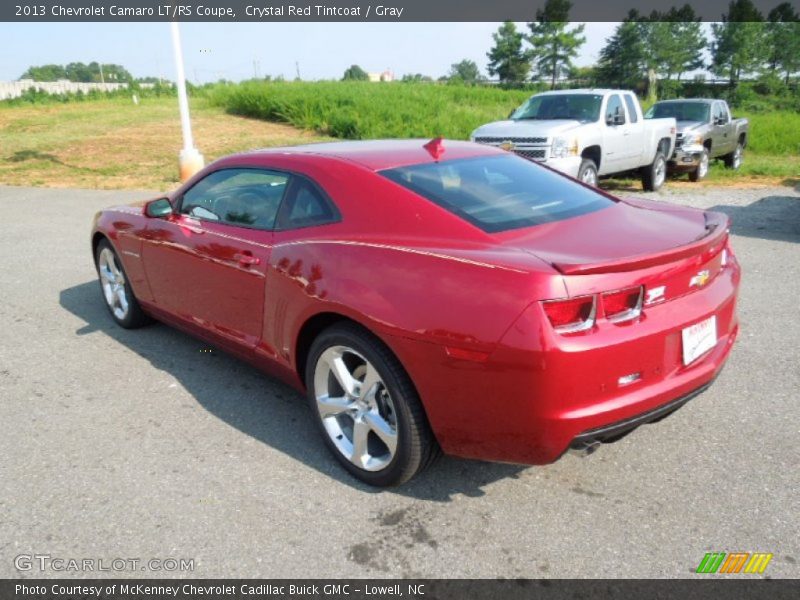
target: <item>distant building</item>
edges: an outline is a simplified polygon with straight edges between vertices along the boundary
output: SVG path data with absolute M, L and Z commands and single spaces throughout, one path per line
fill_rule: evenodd
M 372 82 L 391 82 L 395 80 L 394 73 L 388 69 L 384 71 L 379 73 L 368 73 L 369 81 Z
M 51 94 L 59 94 L 96 91 L 108 92 L 128 87 L 127 83 L 95 83 L 73 82 L 66 80 L 60 80 L 53 82 L 39 82 L 28 79 L 8 82 L 0 82 L 0 100 L 15 98 L 21 96 L 27 89 L 36 89 Z

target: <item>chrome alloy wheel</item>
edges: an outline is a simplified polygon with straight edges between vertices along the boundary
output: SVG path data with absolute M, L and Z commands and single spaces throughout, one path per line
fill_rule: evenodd
M 703 152 L 701 155 L 700 161 L 697 168 L 698 176 L 699 180 L 703 178 L 707 175 L 709 167 L 709 156 L 707 152 Z
M 124 320 L 128 314 L 129 308 L 129 303 L 125 286 L 125 279 L 122 270 L 117 264 L 116 257 L 111 249 L 106 247 L 101 250 L 98 260 L 98 270 L 101 284 L 105 299 L 110 309 L 116 318 L 120 320 Z
M 666 176 L 666 162 L 663 156 L 659 156 L 656 160 L 654 171 L 654 186 L 657 190 L 664 183 Z
M 386 386 L 376 368 L 359 353 L 347 346 L 333 346 L 326 349 L 319 357 L 314 371 L 314 395 L 321 420 L 326 431 L 337 450 L 355 466 L 368 471 L 380 471 L 389 465 L 396 454 L 398 443 L 397 413 L 393 402 Z
M 581 181 L 586 184 L 592 186 L 597 187 L 597 172 L 593 169 L 589 168 L 584 171 L 581 177 Z
M 734 152 L 733 161 L 733 169 L 737 169 L 741 166 L 742 162 L 743 152 L 741 144 L 738 144 Z

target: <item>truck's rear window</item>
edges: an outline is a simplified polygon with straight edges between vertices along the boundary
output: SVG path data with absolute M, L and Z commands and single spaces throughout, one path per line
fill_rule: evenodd
M 613 201 L 598 193 L 534 163 L 512 154 L 449 161 L 411 166 L 382 171 L 382 175 L 441 206 L 487 232 L 491 233 L 552 222 L 592 212 L 612 205 Z

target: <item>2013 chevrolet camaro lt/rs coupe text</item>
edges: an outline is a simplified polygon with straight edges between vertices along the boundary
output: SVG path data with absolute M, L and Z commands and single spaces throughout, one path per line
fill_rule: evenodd
M 586 450 L 664 416 L 707 387 L 722 368 L 738 332 L 736 303 L 741 270 L 729 246 L 728 218 L 722 214 L 642 200 L 620 200 L 528 160 L 493 147 L 437 139 L 330 143 L 243 153 L 214 162 L 166 198 L 100 211 L 93 226 L 92 245 L 103 296 L 113 318 L 121 327 L 139 327 L 155 317 L 248 360 L 306 393 L 325 443 L 349 472 L 374 486 L 405 482 L 443 452 L 464 457 L 532 464 L 552 463 L 570 448 Z

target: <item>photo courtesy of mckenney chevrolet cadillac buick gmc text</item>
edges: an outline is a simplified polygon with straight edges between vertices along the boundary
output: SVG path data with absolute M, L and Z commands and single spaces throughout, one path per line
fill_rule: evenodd
M 722 214 L 655 202 L 618 199 L 524 158 L 487 145 L 436 139 L 331 143 L 237 154 L 214 162 L 169 196 L 99 212 L 90 236 L 103 296 L 113 319 L 122 327 L 139 327 L 154 318 L 176 326 L 249 361 L 307 393 L 312 414 L 328 447 L 349 472 L 371 485 L 393 485 L 410 479 L 443 452 L 464 457 L 532 464 L 553 462 L 569 449 L 586 450 L 667 414 L 706 388 L 722 368 L 738 332 L 736 302 L 741 270 L 729 246 L 728 218 Z

